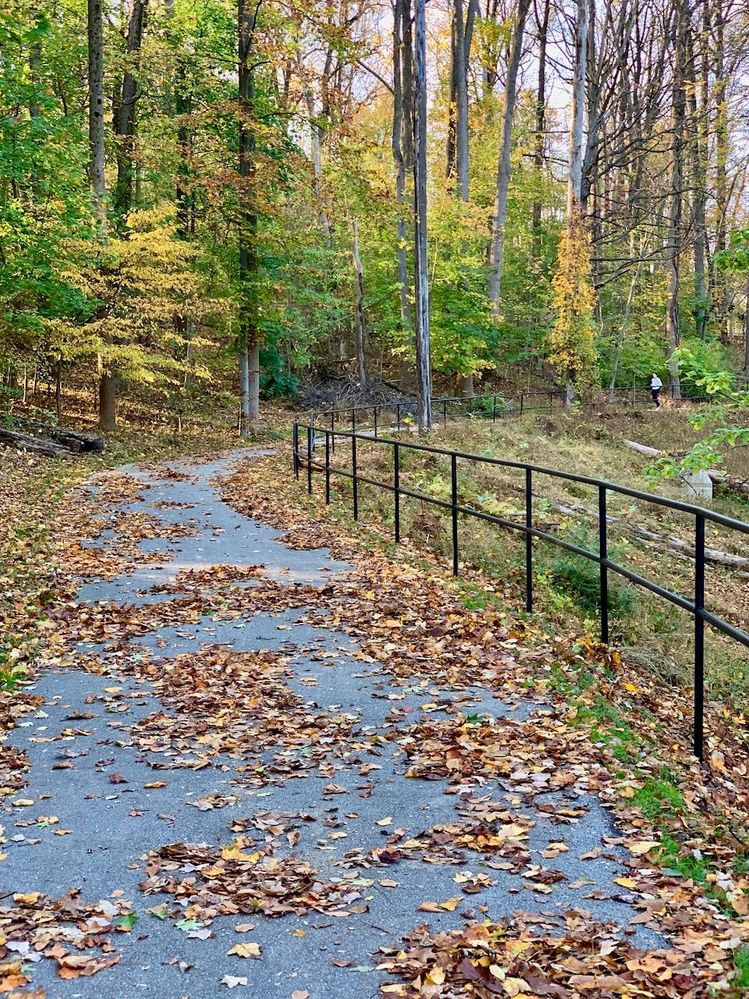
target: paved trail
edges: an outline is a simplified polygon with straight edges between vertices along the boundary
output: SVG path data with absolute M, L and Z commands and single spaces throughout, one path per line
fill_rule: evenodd
M 140 918 L 133 932 L 115 935 L 120 963 L 90 978 L 59 981 L 52 961 L 42 960 L 33 970 L 33 985 L 46 987 L 49 997 L 206 997 L 225 993 L 224 975 L 248 978 L 235 994 L 288 999 L 296 989 L 314 999 L 374 997 L 385 977 L 374 969 L 373 952 L 424 921 L 440 928 L 461 925 L 464 908 L 484 904 L 493 919 L 520 910 L 553 912 L 578 907 L 625 927 L 634 911 L 611 897 L 612 879 L 623 872 L 615 858 L 591 863 L 577 859 L 613 833 L 610 818 L 593 797 L 573 798 L 587 809 L 582 820 L 561 825 L 537 815 L 527 843 L 535 861 L 549 842 L 563 839 L 570 848 L 553 862 L 565 876 L 548 895 L 531 892 L 517 871 L 497 869 L 475 852 L 460 865 L 407 860 L 387 869 L 349 871 L 338 863 L 348 850 L 372 851 L 396 825 L 413 835 L 440 823 L 456 822 L 458 796 L 443 794 L 443 782 L 405 779 L 405 758 L 397 742 L 383 740 L 375 755 L 370 752 L 378 732 L 393 732 L 393 703 L 414 722 L 431 696 L 422 687 L 397 691 L 397 702 L 388 699 L 388 676 L 367 670 L 348 654 L 355 649 L 347 635 L 299 623 L 299 609 L 221 621 L 207 615 L 195 624 L 155 628 L 137 642 L 163 659 L 217 644 L 238 651 L 263 649 L 291 655 L 293 674 L 287 685 L 306 702 L 309 712 L 351 716 L 365 748 L 351 763 L 337 755 L 330 761 L 335 783 L 349 793 L 323 796 L 331 776 L 312 769 L 301 779 L 271 779 L 266 787 L 247 786 L 240 758 L 200 769 L 154 770 L 149 754 L 121 737 L 124 728 L 160 709 L 149 682 L 117 673 L 118 649 L 106 650 L 107 676 L 76 669 L 46 670 L 34 686 L 46 704 L 11 734 L 16 745 L 28 753 L 33 764 L 23 796 L 34 801 L 33 809 L 7 806 L 0 819 L 6 828 L 6 860 L 0 864 L 0 891 L 40 891 L 57 897 L 76 885 L 85 900 L 107 899 L 116 891 L 131 901 Z M 248 919 L 222 916 L 212 922 L 207 940 L 188 936 L 174 922 L 145 912 L 169 896 L 142 896 L 143 854 L 175 841 L 215 844 L 232 842 L 231 820 L 267 810 L 308 814 L 298 827 L 299 841 L 287 851 L 305 858 L 329 881 L 356 878 L 368 911 L 341 916 L 324 913 L 251 918 L 256 928 L 246 936 L 260 944 L 262 955 L 257 961 L 228 956 L 229 948 L 246 938 L 233 928 Z M 144 605 L 175 598 L 151 588 L 174 580 L 179 570 L 262 563 L 268 576 L 286 585 L 328 583 L 348 568 L 324 551 L 293 551 L 279 542 L 280 533 L 240 516 L 222 501 L 214 480 L 232 469 L 232 458 L 208 463 L 187 462 L 147 471 L 132 467 L 123 470 L 144 485 L 143 500 L 120 509 L 149 514 L 168 524 L 190 524 L 196 532 L 190 536 L 142 541 L 142 550 L 170 553 L 169 561 L 144 563 L 113 580 L 88 582 L 80 591 L 80 602 Z M 419 913 L 419 904 L 460 895 L 454 876 L 465 869 L 490 877 L 493 886 L 468 898 L 453 912 Z M 471 712 L 529 714 L 536 705 L 504 702 L 469 690 Z M 236 804 L 203 812 L 191 803 L 216 794 L 236 795 Z M 15 823 L 31 814 L 56 815 L 60 824 L 24 826 Z M 374 787 L 362 796 L 361 759 L 380 766 L 367 779 Z M 646 947 L 660 943 L 651 932 L 640 927 L 632 939 Z M 93 542 L 105 552 L 114 534 L 107 532 Z M 601 899 L 591 898 L 591 878 L 602 886 Z M 65 752 L 73 767 L 52 769 Z M 504 791 L 488 786 L 484 790 L 502 800 Z M 398 880 L 398 889 L 380 885 L 387 878 Z M 337 657 L 320 656 L 320 650 L 339 650 Z M 145 788 L 160 777 L 167 787 Z M 188 477 L 168 475 L 167 467 Z

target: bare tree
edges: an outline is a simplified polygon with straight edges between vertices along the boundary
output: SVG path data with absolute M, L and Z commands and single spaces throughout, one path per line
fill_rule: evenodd
M 504 102 L 497 176 L 497 191 L 492 222 L 492 229 L 488 294 L 494 315 L 498 317 L 500 310 L 501 287 L 504 259 L 505 231 L 511 165 L 512 131 L 517 92 L 517 80 L 522 52 L 525 24 L 531 0 L 518 0 L 518 4 L 510 49 L 504 93 Z

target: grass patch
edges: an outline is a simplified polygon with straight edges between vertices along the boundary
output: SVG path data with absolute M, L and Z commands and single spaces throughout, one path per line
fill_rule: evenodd
M 736 950 L 734 954 L 734 961 L 737 972 L 736 976 L 731 982 L 731 986 L 735 988 L 744 988 L 749 989 L 749 947 L 743 946 Z
M 655 821 L 662 817 L 672 817 L 684 807 L 683 795 L 677 786 L 672 782 L 668 773 L 664 770 L 659 778 L 649 779 L 636 793 L 632 802 L 647 818 Z

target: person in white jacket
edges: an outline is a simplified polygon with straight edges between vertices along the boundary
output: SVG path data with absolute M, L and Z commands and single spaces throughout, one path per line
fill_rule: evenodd
M 660 395 L 663 385 L 662 381 L 656 373 L 653 373 L 650 383 L 652 398 L 656 408 L 660 408 Z

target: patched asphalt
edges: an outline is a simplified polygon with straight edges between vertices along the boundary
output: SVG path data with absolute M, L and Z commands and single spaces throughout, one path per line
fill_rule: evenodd
M 396 741 L 383 742 L 368 797 L 359 795 L 361 780 L 354 761 L 335 759 L 335 783 L 347 788 L 346 794 L 322 797 L 327 777 L 313 770 L 301 779 L 272 779 L 265 788 L 248 787 L 238 759 L 202 769 L 153 769 L 147 753 L 129 742 L 125 728 L 160 707 L 148 682 L 117 674 L 117 653 L 105 653 L 107 676 L 71 668 L 43 670 L 31 691 L 45 697 L 44 708 L 24 717 L 10 738 L 33 762 L 23 797 L 35 804 L 21 809 L 6 803 L 0 818 L 5 827 L 7 860 L 0 862 L 0 894 L 37 891 L 58 897 L 74 886 L 86 900 L 126 897 L 139 917 L 133 932 L 114 935 L 121 962 L 88 979 L 58 980 L 53 961 L 43 960 L 33 968 L 33 987 L 46 987 L 49 997 L 158 997 L 162 999 L 195 999 L 229 993 L 220 981 L 226 974 L 249 979 L 232 994 L 287 999 L 296 990 L 309 992 L 311 999 L 374 997 L 386 977 L 375 970 L 377 947 L 396 944 L 404 933 L 425 922 L 436 928 L 458 927 L 479 904 L 493 920 L 520 911 L 559 913 L 574 907 L 625 929 L 635 911 L 612 890 L 613 879 L 626 873 L 615 847 L 605 849 L 614 859 L 578 860 L 616 834 L 611 818 L 594 796 L 566 792 L 537 800 L 561 800 L 586 808 L 581 818 L 562 823 L 518 804 L 535 822 L 528 841 L 535 864 L 548 842 L 564 840 L 570 849 L 553 860 L 553 867 L 566 876 L 543 896 L 529 890 L 519 873 L 489 867 L 477 853 L 458 866 L 404 860 L 390 867 L 358 870 L 368 912 L 337 917 L 318 912 L 307 916 L 216 918 L 211 939 L 195 939 L 146 910 L 173 898 L 141 893 L 144 853 L 178 841 L 215 844 L 231 842 L 230 820 L 265 810 L 311 813 L 292 851 L 333 881 L 352 874 L 338 864 L 346 852 L 381 847 L 390 828 L 376 825 L 385 816 L 414 836 L 434 825 L 458 821 L 459 796 L 444 794 L 445 782 L 408 779 L 405 754 Z M 297 551 L 283 544 L 282 533 L 240 515 L 223 501 L 214 480 L 230 471 L 237 455 L 225 459 L 164 465 L 189 478 L 164 477 L 159 469 L 122 468 L 147 486 L 143 500 L 115 508 L 192 526 L 193 536 L 143 541 L 142 550 L 171 555 L 168 560 L 145 563 L 113 580 L 88 582 L 80 590 L 81 603 L 135 605 L 170 599 L 168 594 L 150 592 L 153 586 L 172 582 L 180 569 L 262 564 L 268 576 L 285 585 L 327 583 L 351 568 L 323 550 Z M 395 704 L 413 725 L 436 697 L 465 700 L 471 712 L 527 717 L 544 707 L 516 700 L 506 703 L 480 690 L 440 692 L 418 677 L 390 700 L 387 674 L 351 657 L 356 648 L 348 635 L 303 623 L 304 611 L 295 610 L 220 621 L 206 614 L 198 623 L 155 629 L 135 641 L 145 649 L 166 658 L 218 645 L 240 651 L 275 650 L 291 658 L 291 687 L 313 711 L 352 715 L 361 734 L 392 731 L 391 710 Z M 469 897 L 454 912 L 420 913 L 420 904 L 461 894 L 453 876 L 464 869 L 491 877 L 494 886 Z M 248 938 L 261 944 L 262 956 L 256 960 L 227 956 L 228 949 Z M 191 803 L 215 794 L 237 795 L 238 803 L 206 812 Z M 639 925 L 628 931 L 639 946 L 656 947 L 663 941 Z M 506 806 L 508 792 L 489 783 L 481 790 Z M 237 935 L 233 926 L 249 919 L 256 925 L 251 934 Z M 53 814 L 57 825 L 15 823 Z M 90 544 L 104 549 L 114 534 L 111 528 Z M 317 658 L 318 650 L 338 650 L 335 658 Z M 71 769 L 52 768 L 67 753 Z M 165 788 L 147 790 L 145 783 L 163 779 Z M 346 832 L 346 838 L 328 839 L 332 827 Z M 382 888 L 380 879 L 397 880 L 398 888 Z M 82 656 L 98 648 L 84 644 Z

